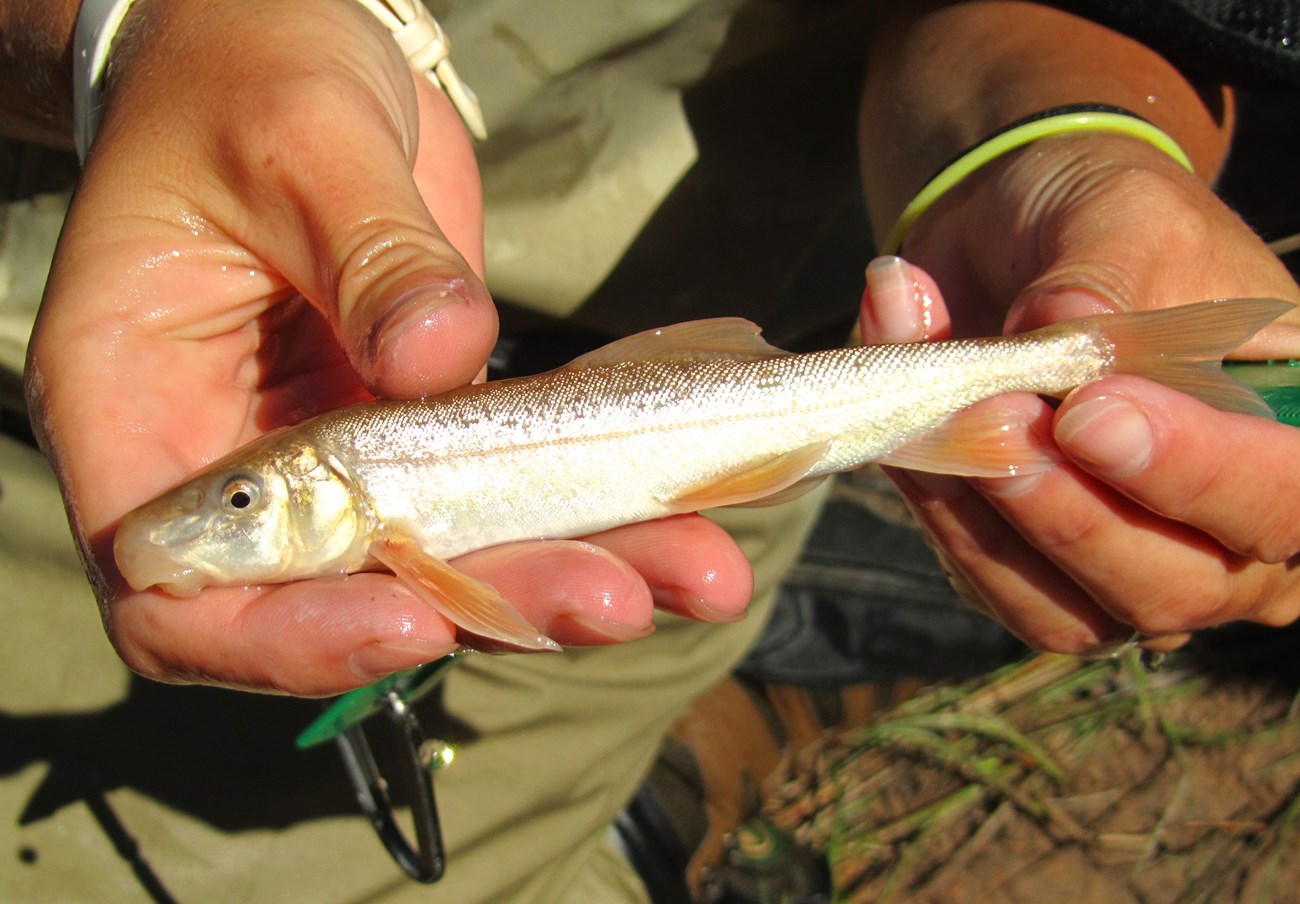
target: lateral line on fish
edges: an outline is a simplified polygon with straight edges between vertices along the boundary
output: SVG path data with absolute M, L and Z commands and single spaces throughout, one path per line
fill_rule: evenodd
M 121 575 L 136 590 L 157 586 L 176 596 L 195 595 L 204 587 L 252 585 L 367 569 L 384 558 L 466 631 L 489 630 L 518 646 L 550 646 L 498 592 L 459 574 L 445 560 L 467 552 L 517 540 L 568 537 L 653 518 L 705 501 L 760 501 L 811 487 L 807 479 L 883 457 L 976 402 L 1012 390 L 1054 395 L 1117 372 L 1155 379 L 1230 411 L 1266 414 L 1264 402 L 1217 369 L 1213 362 L 1294 306 L 1275 299 L 1236 299 L 1154 311 L 1091 317 L 1015 337 L 873 347 L 767 359 L 750 323 L 713 323 L 666 330 L 622 347 L 652 352 L 647 361 L 604 364 L 619 348 L 588 356 L 582 380 L 577 369 L 471 388 L 420 402 L 377 402 L 333 411 L 256 439 L 123 517 L 113 544 Z M 971 441 L 955 429 L 910 452 L 911 461 L 942 468 L 985 441 L 989 428 L 977 420 Z M 707 336 L 708 349 L 676 352 L 674 336 Z M 730 347 L 765 363 L 736 364 L 722 354 Z M 985 450 L 978 467 L 1005 460 Z M 235 475 L 248 489 L 225 494 Z

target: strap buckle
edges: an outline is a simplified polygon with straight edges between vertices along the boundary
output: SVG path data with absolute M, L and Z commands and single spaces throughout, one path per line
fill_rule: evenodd
M 297 737 L 296 746 L 302 750 L 333 739 L 336 743 L 360 807 L 391 857 L 408 876 L 423 883 L 435 883 L 445 872 L 445 855 L 434 789 L 434 772 L 451 764 L 455 750 L 444 742 L 426 739 L 421 725 L 410 704 L 441 682 L 454 658 L 454 653 L 412 671 L 399 673 L 367 687 L 350 692 L 337 699 Z M 402 778 L 409 793 L 415 843 L 411 843 L 397 821 L 386 781 L 374 758 L 362 724 L 382 711 L 397 735 Z
M 424 73 L 430 82 L 450 99 L 469 132 L 478 140 L 485 140 L 488 134 L 478 98 L 461 78 L 450 61 L 450 42 L 442 28 L 420 0 L 357 0 L 388 28 L 404 54 L 415 68 Z

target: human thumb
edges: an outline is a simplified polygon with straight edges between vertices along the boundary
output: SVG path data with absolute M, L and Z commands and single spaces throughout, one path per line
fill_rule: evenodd
M 92 154 L 87 169 L 112 163 L 122 185 L 161 184 L 197 212 L 195 236 L 229 241 L 238 251 L 221 263 L 243 262 L 274 275 L 278 297 L 300 293 L 324 315 L 366 389 L 382 397 L 417 397 L 468 382 L 481 371 L 495 337 L 496 315 L 481 278 L 482 208 L 478 174 L 470 141 L 450 102 L 414 73 L 386 29 L 358 4 L 323 4 L 294 0 L 275 4 L 150 4 L 147 20 L 118 79 L 96 144 L 108 154 Z M 163 127 L 183 108 L 185 128 Z M 218 55 L 196 52 L 192 48 L 221 48 Z
M 1026 332 L 1066 320 L 1106 313 L 1129 311 L 1132 306 L 1121 299 L 1120 295 L 1088 279 L 1086 275 L 1072 274 L 1035 283 L 1019 294 L 1009 309 L 1005 322 L 1005 333 Z
M 412 173 L 408 159 L 393 152 L 388 158 L 392 197 L 402 201 L 386 221 L 374 221 L 374 232 L 363 228 L 337 249 L 339 332 L 355 369 L 371 390 L 384 397 L 416 397 L 470 382 L 481 372 L 496 336 L 497 323 L 494 305 L 481 279 L 483 268 L 481 187 L 474 152 L 459 117 L 446 97 L 421 81 L 417 85 L 420 154 Z M 372 190 L 358 193 L 371 206 L 377 197 Z
M 415 398 L 471 382 L 483 368 L 496 335 L 496 316 L 486 288 L 464 259 L 433 232 L 391 222 L 379 223 L 374 232 L 343 253 L 338 276 L 337 311 L 339 337 L 360 380 L 379 397 Z
M 289 277 L 326 312 L 356 373 L 370 391 L 384 398 L 415 398 L 471 382 L 482 370 L 496 336 L 496 314 L 487 290 L 467 258 L 447 237 L 414 183 L 404 159 L 391 155 L 386 162 L 370 153 L 370 165 L 361 170 L 346 156 L 320 162 L 321 173 L 303 209 L 309 228 L 307 259 L 317 262 L 314 272 Z M 472 162 L 460 168 L 466 192 L 478 190 Z M 469 226 L 462 241 L 473 258 L 481 240 Z

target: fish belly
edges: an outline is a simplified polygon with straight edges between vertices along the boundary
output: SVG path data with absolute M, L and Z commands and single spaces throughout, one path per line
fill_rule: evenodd
M 445 557 L 514 540 L 570 537 L 683 511 L 677 502 L 749 468 L 800 449 L 822 447 L 808 478 L 845 470 L 882 457 L 976 401 L 1010 390 L 1055 391 L 1059 383 L 1085 379 L 1091 373 L 1044 375 L 1044 350 L 1002 341 L 1000 349 L 925 346 L 849 349 L 756 362 L 705 361 L 696 365 L 557 375 L 473 396 L 474 410 L 453 404 L 425 412 L 421 440 L 402 439 L 400 453 L 359 466 L 369 503 L 380 520 L 416 527 L 431 553 Z

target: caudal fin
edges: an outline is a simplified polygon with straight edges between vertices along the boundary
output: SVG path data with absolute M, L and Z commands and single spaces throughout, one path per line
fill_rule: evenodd
M 1253 414 L 1273 418 L 1273 413 L 1253 390 L 1220 370 L 1221 359 L 1268 324 L 1296 306 L 1276 298 L 1239 298 L 1214 300 L 1165 309 L 1095 317 L 1097 328 L 1114 347 L 1116 372 L 1139 376 L 1167 385 L 1222 410 Z

